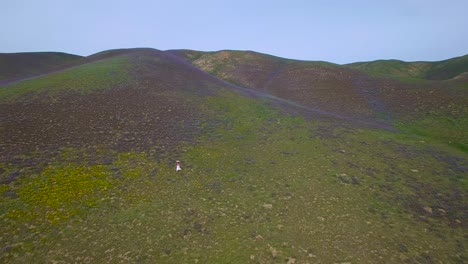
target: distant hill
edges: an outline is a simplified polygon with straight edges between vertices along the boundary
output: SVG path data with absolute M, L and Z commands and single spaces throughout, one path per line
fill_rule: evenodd
M 408 62 L 397 60 L 379 60 L 368 62 L 358 62 L 344 65 L 346 66 L 355 69 L 361 70 L 368 73 L 375 74 L 380 74 L 401 77 L 406 77 L 433 80 L 445 80 L 453 78 L 468 71 L 468 55 L 463 56 L 436 62 Z
M 27 77 L 39 74 L 65 66 L 82 58 L 81 56 L 58 52 L 27 52 L 23 53 L 0 53 L 0 81 L 8 80 Z

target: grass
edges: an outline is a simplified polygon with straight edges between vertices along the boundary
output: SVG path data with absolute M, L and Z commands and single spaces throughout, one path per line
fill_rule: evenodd
M 5 86 L 0 89 L 0 100 L 5 101 L 14 100 L 28 94 L 29 95 L 33 94 L 36 95 L 47 93 L 51 97 L 65 91 L 83 93 L 88 93 L 102 89 L 107 89 L 126 85 L 129 81 L 128 69 L 129 61 L 127 57 L 121 56 L 82 65 L 51 74 L 13 83 Z
M 385 263 L 420 262 L 463 263 L 467 258 L 460 244 L 467 243 L 462 227 L 449 224 L 462 221 L 464 197 L 449 208 L 441 201 L 452 194 L 453 188 L 458 188 L 466 198 L 465 176 L 454 170 L 450 162 L 434 157 L 433 143 L 420 144 L 405 135 L 379 131 L 336 127 L 331 123 L 306 120 L 281 114 L 264 103 L 227 92 L 206 99 L 203 110 L 210 118 L 204 121 L 205 134 L 200 136 L 198 144 L 181 146 L 180 156 L 159 160 L 152 158 L 151 151 L 118 153 L 102 149 L 99 155 L 108 158 L 108 162 L 96 162 L 85 150 L 65 149 L 36 174 L 27 175 L 18 182 L 2 186 L 0 222 L 0 260 L 5 263 L 51 262 L 110 263 L 279 263 L 341 263 Z M 436 216 L 414 208 L 428 207 L 445 210 L 447 215 Z M 182 161 L 182 172 L 175 173 L 175 158 Z M 453 157 L 451 153 L 441 153 L 446 157 Z
M 404 123 L 399 123 L 398 127 L 402 130 L 409 134 L 420 137 L 420 140 L 427 140 L 447 145 L 466 153 L 468 152 L 468 135 L 466 131 L 468 131 L 468 120 L 463 116 L 456 118 L 445 115 L 438 115 L 434 114 L 415 121 Z

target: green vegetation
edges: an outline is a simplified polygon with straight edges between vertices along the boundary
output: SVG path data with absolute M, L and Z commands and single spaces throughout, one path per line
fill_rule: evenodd
M 0 100 L 13 100 L 27 94 L 32 94 L 39 95 L 45 93 L 52 97 L 64 91 L 83 93 L 89 93 L 98 90 L 124 86 L 128 84 L 129 80 L 128 70 L 129 62 L 129 57 L 121 56 L 86 64 L 32 79 L 14 83 L 0 88 Z
M 75 164 L 71 164 L 62 167 L 59 165 L 47 168 L 37 177 L 28 178 L 26 182 L 18 190 L 18 194 L 26 206 L 24 211 L 14 212 L 18 215 L 29 218 L 35 216 L 30 214 L 44 213 L 45 217 L 49 222 L 54 223 L 76 214 L 77 209 L 84 206 L 92 206 L 99 196 L 110 187 L 109 174 L 102 166 L 94 166 L 86 167 Z M 15 214 L 7 214 L 7 217 L 15 218 Z
M 408 134 L 419 136 L 423 139 L 435 142 L 439 142 L 453 147 L 465 152 L 468 152 L 468 119 L 464 117 L 455 118 L 441 115 L 432 115 L 419 120 L 406 123 L 401 123 L 397 126 Z
M 435 151 L 433 142 L 420 143 L 405 134 L 339 127 L 325 121 L 311 121 L 278 113 L 264 103 L 229 92 L 206 98 L 203 108 L 207 118 L 202 125 L 206 133 L 200 136 L 197 144 L 181 146 L 181 156 L 158 160 L 151 157 L 152 151 L 120 153 L 101 149 L 98 155 L 108 158 L 108 162 L 96 162 L 86 150 L 65 149 L 36 174 L 24 175 L 19 182 L 2 185 L 0 200 L 0 261 L 22 263 L 34 262 L 129 263 L 246 263 L 250 262 L 271 263 L 339 263 L 343 262 L 360 263 L 422 263 L 427 262 L 462 263 L 468 260 L 462 246 L 467 241 L 461 225 L 467 188 L 465 176 L 452 167 L 452 162 L 460 159 L 451 154 Z M 182 172 L 175 173 L 174 159 L 182 160 Z M 449 160 L 438 159 L 440 153 Z

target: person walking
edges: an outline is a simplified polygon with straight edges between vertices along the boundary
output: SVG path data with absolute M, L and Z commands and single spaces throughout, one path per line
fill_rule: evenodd
M 176 172 L 181 170 L 180 163 L 180 162 L 178 159 L 176 162 Z

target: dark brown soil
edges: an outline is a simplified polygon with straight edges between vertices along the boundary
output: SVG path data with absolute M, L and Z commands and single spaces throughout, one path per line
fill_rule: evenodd
M 58 99 L 52 100 L 46 93 L 33 98 L 26 96 L 17 101 L 0 104 L 2 131 L 0 135 L 0 162 L 10 162 L 18 160 L 17 156 L 35 151 L 42 153 L 50 153 L 64 147 L 76 147 L 94 149 L 106 149 L 120 151 L 157 149 L 164 156 L 172 147 L 184 142 L 191 142 L 199 131 L 199 125 L 202 115 L 200 108 L 204 96 L 212 94 L 219 85 L 211 80 L 217 80 L 193 67 L 186 67 L 185 62 L 180 63 L 170 57 L 166 58 L 157 53 L 163 52 L 148 50 L 140 50 L 130 57 L 134 64 L 131 76 L 132 85 L 122 88 L 118 88 L 87 94 L 65 92 Z
M 48 150 L 60 147 L 80 147 L 99 146 L 120 151 L 139 150 L 145 150 L 156 146 L 165 149 L 184 141 L 192 140 L 197 128 L 197 121 L 200 117 L 194 107 L 179 98 L 174 98 L 170 96 L 157 96 L 146 89 L 128 89 L 111 90 L 89 95 L 68 95 L 56 102 L 43 102 L 37 101 L 6 104 L 0 105 L 0 111 L 7 114 L 2 119 L 4 130 L 0 137 L 0 142 L 4 142 L 1 147 L 1 152 L 9 156 L 39 150 Z M 2 155 L 2 161 L 5 161 L 6 156 Z

